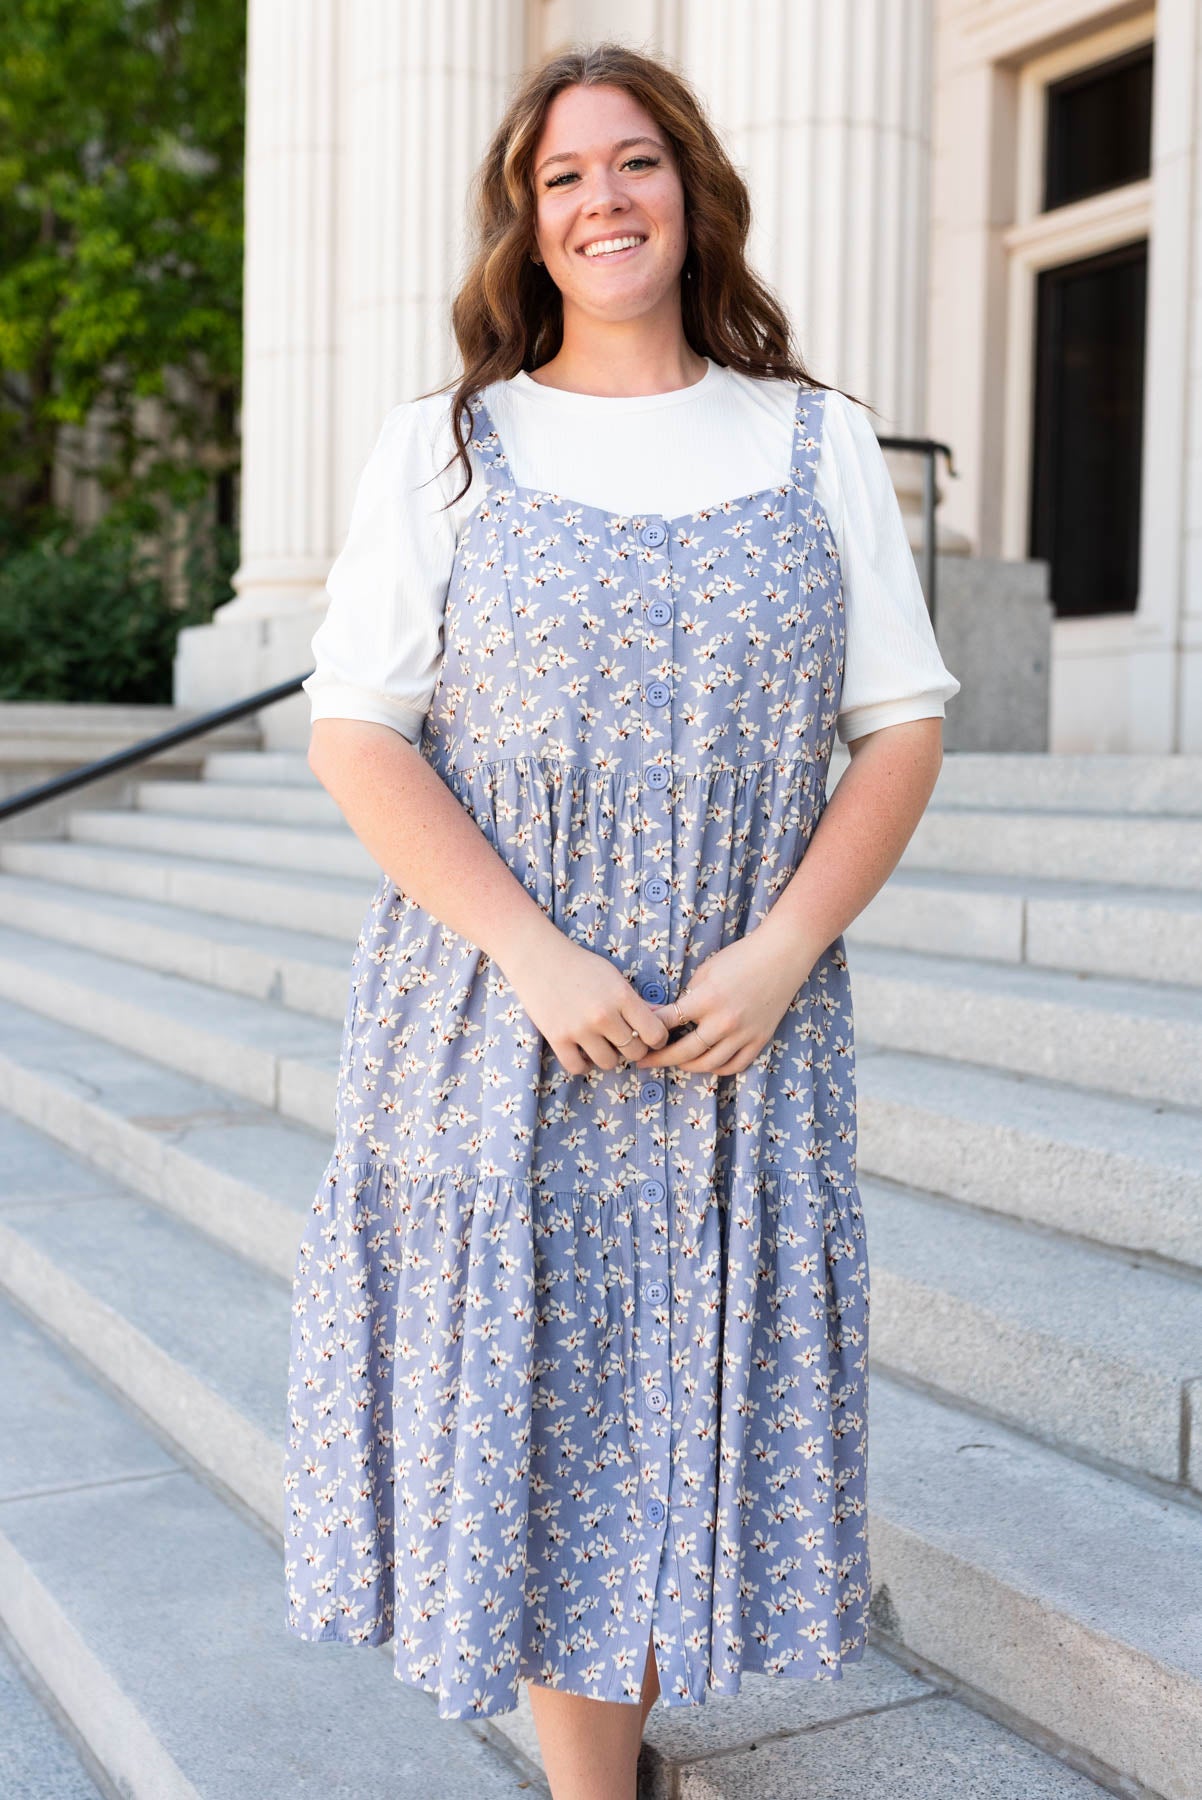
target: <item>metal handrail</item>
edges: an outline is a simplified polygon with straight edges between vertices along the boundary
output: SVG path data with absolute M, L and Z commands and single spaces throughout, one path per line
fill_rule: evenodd
M 167 748 L 200 735 L 218 726 L 260 709 L 299 691 L 311 671 L 275 684 L 256 693 L 207 712 L 109 755 L 78 767 L 0 800 L 0 821 L 124 768 L 142 761 Z
M 931 623 L 934 628 L 935 612 L 936 565 L 934 457 L 941 452 L 946 456 L 949 476 L 958 479 L 950 447 L 943 442 L 923 437 L 880 436 L 877 441 L 883 449 L 897 449 L 921 453 L 925 456 L 923 485 L 924 541 L 923 558 L 926 572 L 923 588 Z

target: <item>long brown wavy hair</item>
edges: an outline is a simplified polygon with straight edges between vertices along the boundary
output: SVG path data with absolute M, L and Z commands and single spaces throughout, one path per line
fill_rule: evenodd
M 443 470 L 458 459 L 466 476 L 456 502 L 469 488 L 473 472 L 467 448 L 470 425 L 469 396 L 491 383 L 540 366 L 558 353 L 563 337 L 562 296 L 544 266 L 530 260 L 537 241 L 533 163 L 548 107 L 567 87 L 606 85 L 623 88 L 652 118 L 671 145 L 683 187 L 688 246 L 681 274 L 682 325 L 693 351 L 752 376 L 787 380 L 831 390 L 808 371 L 793 343 L 784 308 L 746 262 L 745 248 L 751 222 L 750 196 L 692 87 L 669 65 L 617 43 L 605 42 L 550 57 L 519 80 L 474 178 L 469 199 L 473 248 L 468 271 L 452 302 L 451 321 L 464 372 L 453 390 L 451 415 L 456 451 Z

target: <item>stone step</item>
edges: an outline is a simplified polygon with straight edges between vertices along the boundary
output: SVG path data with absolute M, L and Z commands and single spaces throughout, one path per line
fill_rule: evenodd
M 0 926 L 0 997 L 140 1054 L 302 1123 L 333 1125 L 340 1029 L 335 1023 L 302 1015 L 274 1003 L 227 993 L 179 976 L 161 974 L 99 954 Z
M 228 785 L 269 783 L 280 786 L 293 785 L 309 787 L 317 780 L 308 764 L 307 751 L 266 750 L 254 751 L 214 750 L 204 758 L 203 775 L 204 780 Z
M 1189 1613 L 1195 1598 L 1179 1586 L 1183 1578 L 1199 1583 L 1202 1558 L 1202 1511 L 1159 1499 L 932 1397 L 911 1391 L 874 1369 L 870 1473 L 869 1532 L 878 1624 L 901 1654 L 918 1653 L 955 1682 L 967 1678 L 981 1693 L 1010 1707 L 1019 1693 L 1042 1729 L 1053 1731 L 1080 1760 L 1096 1759 L 1124 1777 L 1139 1776 L 1158 1794 L 1189 1794 L 1190 1786 L 1154 1786 L 1168 1759 L 1188 1756 L 1199 1715 L 1198 1646 L 1170 1628 L 1166 1654 L 1148 1627 L 1159 1585 Z M 17 1227 L 28 1252 L 14 1259 L 40 1321 L 73 1320 L 68 1345 L 120 1394 L 129 1371 L 156 1436 L 144 1441 L 148 1455 L 219 1458 L 197 1469 L 257 1516 L 275 1538 L 281 1527 L 277 1456 L 260 1446 L 260 1472 L 240 1496 L 236 1485 L 254 1451 L 253 1422 L 241 1442 L 213 1393 L 235 1389 L 232 1412 L 270 1396 L 271 1376 L 249 1383 L 235 1348 L 241 1335 L 244 1357 L 264 1357 L 261 1320 L 231 1333 L 235 1349 L 220 1358 L 210 1353 L 227 1315 L 243 1299 L 240 1271 L 225 1285 L 204 1249 L 180 1243 L 175 1276 L 168 1276 L 167 1234 L 159 1230 L 145 1254 L 149 1281 L 121 1281 L 120 1227 L 137 1234 L 146 1224 L 137 1207 L 114 1210 L 108 1197 L 77 1201 L 61 1245 L 56 1232 L 52 1277 L 31 1216 L 48 1202 L 4 1208 L 0 1228 L 7 1236 Z M 209 1491 L 180 1476 L 167 1497 L 152 1462 L 140 1461 L 126 1477 L 133 1486 L 137 1531 L 129 1538 L 116 1526 L 123 1509 L 108 1506 L 124 1475 L 105 1456 L 120 1433 L 107 1405 L 82 1402 L 88 1428 L 70 1434 L 70 1450 L 89 1471 L 87 1487 L 64 1506 L 61 1476 L 52 1506 L 39 1519 L 8 1502 L 0 1506 L 0 1590 L 17 1596 L 39 1639 L 48 1613 L 44 1593 L 66 1608 L 81 1575 L 76 1545 L 96 1539 L 104 1549 L 88 1559 L 81 1591 L 138 1594 L 111 1559 L 113 1543 L 129 1543 L 152 1573 L 170 1624 L 174 1589 L 163 1577 L 174 1564 L 160 1553 L 167 1537 L 182 1579 L 198 1572 L 219 1601 L 233 1603 L 226 1589 L 233 1569 L 245 1599 L 247 1576 L 223 1532 L 222 1580 L 206 1552 L 218 1525 Z M 1111 1584 L 1098 1607 L 1082 1516 L 1118 1541 L 1138 1542 L 1153 1571 L 1152 1592 L 1131 1596 L 1132 1583 Z M 1134 1727 L 1116 1739 L 1103 1692 L 1108 1686 L 1137 1691 L 1154 1711 L 1146 1735 L 1140 1728 L 1144 1707 L 1127 1709 Z M 166 1338 L 187 1362 L 175 1380 L 190 1402 L 181 1406 L 156 1387 L 154 1346 Z M 1002 1655 L 983 1655 L 982 1625 L 1024 1611 L 1034 1614 L 1026 1634 L 1005 1632 Z M 25 1408 L 40 1409 L 38 1382 L 24 1357 L 9 1348 L 4 1357 Z M 977 1462 L 984 1447 L 995 1453 L 984 1480 L 990 1491 L 986 1519 L 959 1501 L 983 1476 Z M 122 1327 L 134 1291 L 168 1281 L 181 1298 L 173 1318 L 161 1299 L 138 1295 L 136 1316 Z M 1043 1641 L 1068 1652 L 1047 1660 L 1043 1685 L 1035 1696 L 1025 1692 L 1029 1665 Z M 1023 1533 L 1032 1491 L 1041 1486 L 1046 1498 L 1038 1516 L 1042 1540 L 1034 1554 Z M 917 1635 L 899 1599 L 921 1585 L 915 1563 L 927 1568 Z M 206 1647 L 229 1638 L 214 1618 L 203 1606 L 193 1627 Z M 277 1590 L 275 1607 L 263 1602 L 264 1620 L 278 1614 L 279 1565 L 275 1559 L 258 1581 Z M 675 1721 L 664 1712 L 664 1737 L 653 1740 L 657 1757 L 671 1756 Z M 939 1489 L 929 1495 L 910 1468 L 919 1444 L 923 1471 Z M 280 1285 L 276 1343 L 283 1344 L 288 1298 Z M 493 1723 L 521 1738 L 521 1720 L 507 1714 Z M 96 1313 L 96 1288 L 122 1304 Z M 86 1254 L 90 1234 L 99 1241 L 98 1272 Z M 128 1610 L 118 1640 L 137 1641 Z M 63 1560 L 61 1589 L 51 1559 L 56 1541 Z M 1089 1684 L 1084 1677 L 1101 1662 L 1107 1682 Z M 75 1277 L 86 1278 L 90 1300 L 70 1291 Z M 52 1421 L 56 1430 L 65 1422 L 61 1391 Z M 105 1209 L 116 1227 L 112 1235 L 97 1227 Z M 1066 1496 L 1062 1513 L 1047 1504 L 1050 1493 Z M 187 1499 L 176 1536 L 174 1501 Z M 38 1444 L 43 1466 L 55 1444 Z M 146 1514 L 137 1509 L 142 1495 L 153 1496 Z M 313 1648 L 275 1645 L 280 1654 Z M 963 1654 L 972 1671 L 965 1677 L 957 1658 Z M 141 1769 L 152 1745 L 139 1745 Z M 2 1264 L 15 1267 L 10 1242 Z M 252 1632 L 260 1609 L 249 1608 Z
M 1073 1460 L 965 1407 L 952 1406 L 878 1371 L 870 1377 L 869 1526 L 874 1618 L 886 1648 L 903 1645 L 937 1670 L 948 1671 L 1053 1738 L 1087 1748 L 1098 1764 L 1158 1796 L 1184 1800 L 1202 1790 L 1202 1510 Z
M 377 881 L 382 871 L 347 826 L 294 826 L 182 817 L 140 811 L 99 808 L 70 814 L 68 834 L 70 841 L 226 861 L 266 869 Z
M 719 1750 L 693 1730 L 680 1786 L 647 1790 L 685 1800 L 806 1800 L 862 1800 L 866 1794 L 884 1800 L 969 1800 L 1094 1800 L 1117 1791 L 1076 1773 L 1035 1745 L 1020 1741 L 1004 1726 L 927 1685 L 927 1694 L 892 1694 L 871 1707 L 861 1705 L 854 1716 L 832 1732 L 815 1707 L 796 1717 L 800 1694 L 779 1727 L 775 1719 L 756 1720 L 751 1744 L 746 1727 Z M 656 1709 L 648 1720 L 646 1740 L 653 1750 L 668 1736 L 671 1716 Z M 685 1735 L 679 1727 L 669 1743 Z
M 290 1284 L 259 1269 L 164 1209 L 113 1183 L 77 1193 L 78 1161 L 60 1151 L 47 1192 L 0 1205 L 0 1286 L 8 1298 L 68 1347 L 171 1440 L 171 1445 L 268 1524 L 283 1518 L 278 1462 L 289 1368 Z M 14 1121 L 0 1117 L 0 1132 L 12 1143 Z
M 1186 1272 L 1202 1272 L 1202 1114 L 1156 1101 L 1092 1092 L 1014 1072 L 862 1045 L 857 1050 L 858 1120 L 858 1174 L 881 1176 L 997 1214 L 1136 1255 L 1146 1263 Z
M 1112 753 L 946 752 L 931 803 L 936 806 L 1000 807 L 1114 814 L 1172 814 L 1202 818 L 1202 754 Z
M 878 1179 L 864 1177 L 860 1184 L 865 1213 L 872 1297 L 871 1361 L 975 1406 L 1078 1457 L 1202 1491 L 1202 1278 L 1141 1266 L 1136 1258 L 1072 1241 Z
M 65 896 L 59 883 L 0 873 L 0 924 L 163 973 L 177 975 L 228 992 L 276 1002 L 281 1006 L 341 1024 L 346 1011 L 353 947 L 320 935 L 225 918 L 178 905 L 108 894 L 77 891 Z
M 1171 985 L 1001 965 L 981 959 L 944 957 L 860 943 L 850 955 L 855 1043 L 989 1066 L 1093 1089 L 1196 1107 L 1202 1106 L 1202 1009 L 1193 990 Z
M 292 1280 L 298 1238 L 333 1148 L 333 1132 L 316 1130 L 57 1021 L 0 1000 L 0 1165 L 5 1171 L 4 1197 L 15 1202 L 104 1194 L 118 1186 L 148 1200 L 279 1281 Z M 63 1188 L 65 1159 L 73 1158 Z
M 922 816 L 899 861 L 898 868 L 1031 876 L 1143 887 L 1150 885 L 1196 892 L 1202 889 L 1202 816 L 1085 813 L 931 805 Z
M 1202 816 L 1202 756 L 1194 754 L 1124 753 L 971 752 L 946 749 L 930 807 L 1016 808 L 1062 813 L 1086 813 Z M 831 753 L 830 787 L 852 763 L 847 748 L 836 740 Z
M 75 1743 L 73 1730 L 57 1717 L 58 1710 L 40 1682 L 31 1685 L 32 1669 L 23 1656 L 11 1654 L 0 1641 L 0 1770 L 4 1770 L 2 1792 L 11 1800 L 103 1800 L 102 1792 L 89 1771 L 90 1754 Z
M 263 777 L 257 784 L 248 781 L 219 783 L 211 780 L 138 783 L 135 790 L 135 806 L 140 810 L 169 815 L 293 825 L 313 825 L 324 828 L 350 829 L 332 798 L 311 775 L 308 788 L 297 782 L 272 783 Z
M 546 1796 L 545 1782 L 488 1721 L 439 1721 L 432 1698 L 395 1680 L 390 1650 L 307 1644 L 285 1630 L 281 1500 L 266 1525 L 213 1490 L 180 1462 L 161 1433 L 144 1424 L 22 1313 L 5 1305 L 0 1308 L 0 1360 L 10 1376 L 0 1393 L 0 1440 L 25 1447 L 0 1473 L 0 1621 L 80 1735 L 115 1793 L 137 1800 L 348 1800 L 353 1796 L 434 1793 L 446 1800 L 511 1800 L 519 1789 Z
M 323 935 L 353 947 L 380 875 L 339 878 L 307 872 L 301 882 L 289 872 L 175 854 L 62 841 L 25 840 L 0 843 L 0 870 L 73 889 L 78 888 L 189 907 L 218 916 Z
M 1010 875 L 918 870 L 899 867 L 845 930 L 848 947 L 863 943 L 1128 978 L 1202 987 L 1202 894 L 1182 890 L 1112 886 Z

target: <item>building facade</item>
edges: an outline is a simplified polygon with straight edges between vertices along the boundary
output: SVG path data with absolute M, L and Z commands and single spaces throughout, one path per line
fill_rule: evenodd
M 568 44 L 614 38 L 670 57 L 699 90 L 753 193 L 752 261 L 787 306 L 808 367 L 873 403 L 881 435 L 930 436 L 951 446 L 954 472 L 937 465 L 939 553 L 1045 565 L 1052 608 L 1048 745 L 1053 751 L 1202 751 L 1202 15 L 1195 0 L 1116 6 L 1085 0 L 496 0 L 249 0 L 243 546 L 233 600 L 180 639 L 175 699 L 188 708 L 213 705 L 307 670 L 327 572 L 344 536 L 356 477 L 388 408 L 456 376 L 447 305 L 465 261 L 465 191 L 516 75 Z M 922 547 L 921 458 L 888 453 L 916 552 Z M 261 715 L 269 742 L 295 746 L 307 741 L 307 703 L 301 695 Z

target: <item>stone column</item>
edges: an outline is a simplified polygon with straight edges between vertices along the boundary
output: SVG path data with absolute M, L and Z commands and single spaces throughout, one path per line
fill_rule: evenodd
M 932 20 L 931 0 L 759 0 L 753 9 L 732 8 L 721 0 L 700 0 L 679 10 L 675 55 L 703 95 L 751 190 L 754 215 L 748 257 L 787 307 L 805 363 L 820 379 L 854 393 L 878 409 L 871 421 L 879 435 L 926 435 Z M 923 458 L 910 453 L 885 452 L 914 548 L 923 542 Z M 963 537 L 940 530 L 937 548 L 944 553 L 968 549 Z M 936 461 L 936 495 L 942 488 L 946 464 Z
M 306 613 L 311 596 L 323 581 L 330 559 L 336 308 L 335 201 L 339 144 L 340 0 L 248 0 L 243 394 L 242 398 L 241 563 L 232 581 L 237 597 L 216 610 L 213 623 L 181 633 L 175 672 L 175 703 L 202 710 L 305 670 L 307 647 L 279 625 Z M 299 706 L 296 699 L 264 711 L 260 720 L 269 735 Z
M 247 90 L 245 346 L 243 398 L 242 559 L 233 581 L 236 597 L 218 609 L 211 624 L 181 633 L 175 673 L 175 703 L 197 709 L 217 705 L 310 668 L 309 644 L 325 603 L 324 579 L 343 540 L 358 473 L 389 407 L 448 380 L 455 371 L 447 315 L 461 260 L 466 187 L 525 54 L 523 0 L 464 0 L 434 7 L 423 0 L 249 0 Z M 303 747 L 308 737 L 308 699 L 299 694 L 260 713 L 265 741 L 280 747 Z
M 1130 670 L 1130 750 L 1202 753 L 1202 21 L 1195 0 L 1163 0 L 1157 10 L 1153 110 L 1153 215 L 1150 245 L 1143 446 L 1140 593 Z

